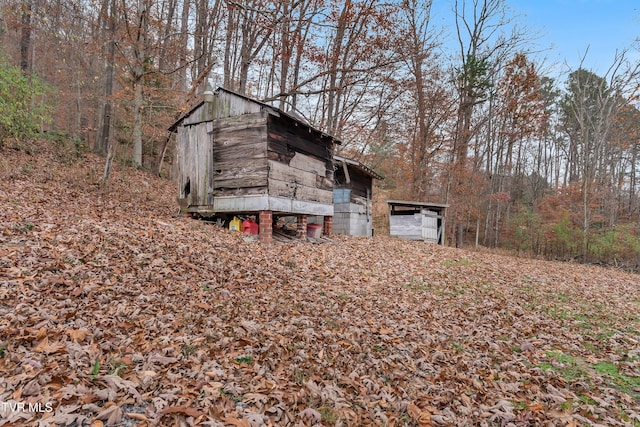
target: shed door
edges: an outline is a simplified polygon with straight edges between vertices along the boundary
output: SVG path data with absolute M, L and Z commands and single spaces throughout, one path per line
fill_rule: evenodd
M 437 213 L 432 211 L 426 210 L 421 210 L 422 220 L 422 238 L 427 241 L 437 243 L 438 241 L 438 222 Z
M 212 129 L 212 122 L 205 122 L 187 128 L 189 141 L 188 162 L 188 171 L 190 182 L 190 204 L 193 206 L 205 206 L 213 204 L 213 190 L 212 186 L 213 176 L 213 150 L 212 137 L 208 134 Z

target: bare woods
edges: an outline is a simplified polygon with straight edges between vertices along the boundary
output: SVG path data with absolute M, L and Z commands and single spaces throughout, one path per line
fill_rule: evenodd
M 207 86 L 220 86 L 292 112 L 319 129 L 346 141 L 338 153 L 368 163 L 385 177 L 376 190 L 391 198 L 446 203 L 449 244 L 504 247 L 539 256 L 637 266 L 640 262 L 640 205 L 638 178 L 640 128 L 638 63 L 628 59 L 637 53 L 637 46 L 620 46 L 615 60 L 603 71 L 544 63 L 535 35 L 524 30 L 524 19 L 512 13 L 506 0 L 454 0 L 448 9 L 432 10 L 430 1 L 322 0 L 173 0 L 128 2 L 119 0 L 7 0 L 0 2 L 0 42 L 3 68 L 14 66 L 27 75 L 37 75 L 52 89 L 47 96 L 32 96 L 24 109 L 55 100 L 52 123 L 38 123 L 41 129 L 64 136 L 61 143 L 90 148 L 111 158 L 168 175 L 175 147 L 166 127 L 199 101 Z

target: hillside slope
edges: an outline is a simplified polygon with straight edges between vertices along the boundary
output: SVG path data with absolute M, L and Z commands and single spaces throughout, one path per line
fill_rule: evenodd
M 0 151 L 0 403 L 0 425 L 140 425 L 278 426 L 293 425 L 640 425 L 640 283 L 638 276 L 586 266 L 512 258 L 395 240 L 384 236 L 366 239 L 335 236 L 330 244 L 295 243 L 263 245 L 226 230 L 185 217 L 175 218 L 174 185 L 136 170 L 116 168 L 106 190 L 93 185 L 101 176 L 102 160 L 91 155 L 67 165 L 43 148 L 36 156 L 10 150 Z M 13 410 L 18 402 L 27 405 L 26 411 Z

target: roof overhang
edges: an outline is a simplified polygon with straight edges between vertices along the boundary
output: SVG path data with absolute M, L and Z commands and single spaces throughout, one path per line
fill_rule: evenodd
M 221 92 L 225 92 L 254 103 L 260 105 L 262 109 L 271 115 L 277 117 L 285 117 L 294 122 L 298 126 L 302 126 L 311 132 L 316 134 L 321 138 L 326 138 L 331 139 L 334 144 L 342 145 L 342 141 L 314 127 L 297 114 L 283 111 L 278 108 L 261 101 L 257 100 L 236 92 L 222 87 L 218 87 L 213 95 L 216 95 Z M 189 111 L 184 114 L 168 128 L 168 131 L 175 132 L 185 118 L 189 116 L 205 102 L 201 101 Z
M 449 204 L 434 203 L 414 201 L 392 200 L 387 200 L 388 205 L 391 207 L 397 207 L 420 208 L 424 208 L 436 210 L 441 211 L 449 207 Z
M 350 166 L 357 170 L 358 170 L 366 175 L 370 176 L 375 179 L 381 180 L 385 179 L 373 170 L 362 163 L 356 160 L 336 155 L 334 155 L 333 158 L 335 162 L 345 163 Z

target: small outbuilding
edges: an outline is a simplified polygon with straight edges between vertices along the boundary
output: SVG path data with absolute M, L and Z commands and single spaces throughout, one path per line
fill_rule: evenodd
M 334 208 L 333 227 L 334 233 L 356 236 L 366 236 L 371 237 L 373 233 L 372 220 L 372 191 L 374 179 L 383 179 L 380 175 L 362 163 L 355 160 L 335 155 L 334 157 L 335 165 L 333 199 Z
M 308 124 L 300 118 L 269 105 L 223 88 L 219 88 L 172 125 L 169 130 L 177 133 L 176 158 L 179 203 L 182 211 L 205 216 L 226 215 L 254 215 L 259 225 L 260 241 L 268 242 L 272 241 L 272 229 L 275 216 L 297 216 L 299 237 L 306 236 L 307 215 L 322 216 L 324 234 L 332 233 L 334 167 L 333 156 L 334 148 L 340 141 Z
M 409 240 L 422 240 L 428 242 L 444 245 L 445 214 L 448 204 L 428 203 L 396 200 L 388 200 L 390 235 Z

